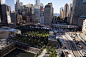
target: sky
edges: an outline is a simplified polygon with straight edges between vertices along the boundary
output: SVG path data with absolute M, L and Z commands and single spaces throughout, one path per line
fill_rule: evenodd
M 66 3 L 70 4 L 71 0 L 40 0 L 40 3 L 43 3 L 44 6 L 49 3 L 52 3 L 53 4 L 54 12 L 55 13 L 60 13 L 60 9 L 62 6 L 63 8 Z M 11 10 L 13 11 L 15 7 L 14 8 L 14 3 L 16 2 L 13 2 L 17 0 L 14 0 L 2 0 L 1 3 L 3 2 L 2 1 L 4 2 L 3 3 L 7 3 L 6 4 L 11 6 Z M 25 5 L 29 3 L 31 4 L 35 4 L 35 0 L 20 0 L 21 3 L 22 1 L 24 6 Z M 5 2 L 3 1 L 7 1 Z
M 15 6 L 14 2 L 15 4 L 14 0 L 5 0 L 6 2 L 5 1 L 6 5 L 11 6 L 11 11 L 14 11 L 15 10 Z
M 10 6 L 12 12 L 13 11 L 15 10 L 15 0 L 1 0 L 1 4 L 5 4 L 9 6 Z
M 54 8 L 54 13 L 60 13 L 60 9 L 62 6 L 63 8 L 66 3 L 70 4 L 71 0 L 40 0 L 40 3 L 43 3 L 44 6 L 49 3 L 52 3 Z M 31 4 L 35 4 L 35 0 L 20 0 L 21 3 L 22 1 L 24 6 L 25 5 L 29 3 Z

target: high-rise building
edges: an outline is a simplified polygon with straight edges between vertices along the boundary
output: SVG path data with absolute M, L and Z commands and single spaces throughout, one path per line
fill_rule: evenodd
M 65 22 L 67 22 L 68 15 L 69 11 L 69 5 L 67 4 L 65 4 L 64 8 L 64 12 Z
M 40 24 L 44 24 L 44 12 L 42 11 L 40 11 L 40 17 L 41 15 Z
M 40 0 L 35 0 L 34 10 L 34 14 L 35 18 L 34 21 L 36 23 L 40 23 Z
M 1 16 L 2 14 L 1 19 L 1 23 L 11 24 L 16 25 L 16 21 L 15 10 L 15 6 L 14 2 L 15 4 L 14 0 L 1 0 L 1 11 L 2 9 L 1 13 L 2 11 Z M 11 3 L 11 4 L 10 5 L 10 3 Z
M 86 34 L 86 18 L 83 22 L 82 31 L 85 36 Z
M 44 11 L 42 2 L 40 5 L 40 11 Z
M 82 21 L 78 22 L 81 17 L 83 16 L 84 18 L 82 19 L 83 21 L 85 17 L 84 15 L 86 15 L 86 0 L 73 0 L 73 10 L 72 11 L 70 24 L 77 25 L 81 22 L 84 22 Z
M 67 19 L 67 23 L 70 24 L 71 19 L 70 19 L 71 18 L 71 13 L 72 13 L 73 5 L 71 2 L 69 6 L 68 18 Z M 72 2 L 72 1 L 71 1 Z
M 6 5 L 11 6 L 8 8 L 10 8 L 9 12 L 10 10 L 9 14 L 11 19 L 11 24 L 12 22 L 15 26 L 16 25 L 16 21 L 15 8 L 15 4 L 14 0 L 5 0 Z M 10 3 L 11 3 L 11 4 L 10 5 Z
M 16 14 L 20 14 L 21 13 L 20 8 L 20 4 L 19 0 L 16 0 L 15 8 L 16 12 Z
M 1 4 L 5 4 L 5 0 L 1 0 Z
M 83 39 L 84 40 L 86 41 L 86 19 L 84 20 L 83 21 L 82 32 L 80 35 Z M 86 43 L 86 42 L 85 41 L 85 43 Z
M 40 20 L 40 24 L 44 24 L 44 10 L 42 2 L 40 5 L 40 15 L 41 19 Z
M 51 25 L 52 21 L 53 12 L 53 8 L 52 3 L 49 3 L 45 6 L 44 11 L 44 24 Z
M 34 8 L 34 12 L 35 18 L 34 22 L 36 23 L 40 23 L 40 9 L 39 5 L 35 5 Z
M 64 16 L 64 9 L 62 12 L 62 19 L 66 18 Z
M 35 5 L 40 5 L 40 0 L 35 0 Z
M 17 9 L 20 9 L 20 4 L 19 0 L 16 0 Z
M 29 3 L 30 4 L 26 4 L 26 7 L 31 7 L 33 6 Z
M 64 9 L 64 16 L 67 17 L 68 17 L 69 7 L 69 5 L 67 4 L 65 4 Z
M 2 17 L 1 23 L 6 23 L 7 24 L 11 23 L 10 10 L 10 6 L 8 6 L 4 4 L 2 6 L 1 4 L 2 15 L 1 13 Z
M 20 6 L 23 6 L 23 4 L 24 3 L 20 2 Z
M 22 16 L 18 14 L 17 15 L 17 23 L 20 23 L 22 19 Z
M 62 14 L 63 8 L 62 6 L 60 9 L 60 18 L 62 18 Z

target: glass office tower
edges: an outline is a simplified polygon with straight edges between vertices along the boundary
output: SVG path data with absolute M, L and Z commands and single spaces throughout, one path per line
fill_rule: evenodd
M 40 0 L 35 0 L 35 5 L 40 5 Z

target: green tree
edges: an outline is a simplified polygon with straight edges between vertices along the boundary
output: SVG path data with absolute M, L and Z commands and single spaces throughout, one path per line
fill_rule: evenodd
M 8 43 L 5 44 L 8 45 Z
M 39 55 L 42 53 L 39 51 L 38 54 Z
M 38 40 L 38 44 L 39 43 L 42 41 Z
M 49 46 L 49 43 L 46 45 Z
M 47 53 L 49 53 L 49 49 L 46 49 Z
M 37 57 L 37 55 L 34 56 Z
M 52 49 L 52 46 L 48 47 L 51 49 Z
M 43 48 L 41 48 L 40 51 L 43 51 Z
M 52 57 L 52 54 L 49 54 L 49 57 Z
M 43 49 L 46 47 L 44 44 Z
M 11 42 L 12 41 L 8 42 L 11 43 Z

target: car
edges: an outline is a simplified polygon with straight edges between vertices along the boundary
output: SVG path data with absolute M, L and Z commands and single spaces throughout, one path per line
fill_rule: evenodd
M 83 46 L 78 46 L 82 49 L 83 49 Z
M 58 45 L 56 47 L 58 50 Z
M 80 43 L 78 42 L 76 42 L 76 45 Z

